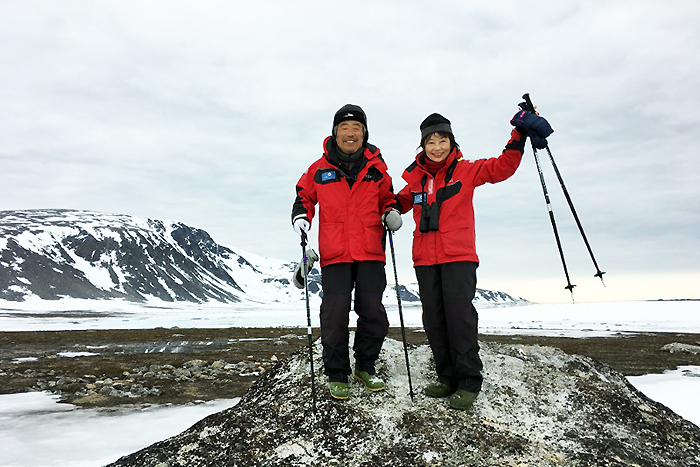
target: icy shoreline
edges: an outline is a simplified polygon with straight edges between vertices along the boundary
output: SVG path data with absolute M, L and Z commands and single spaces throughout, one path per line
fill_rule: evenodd
M 285 326 L 306 327 L 306 311 L 304 301 L 295 306 L 288 303 L 234 304 L 209 303 L 201 304 L 153 301 L 144 304 L 111 300 L 71 300 L 14 302 L 0 300 L 0 330 L 9 331 L 74 330 L 99 329 L 143 329 L 160 327 L 205 328 Z M 480 321 L 478 330 L 485 334 L 520 334 L 571 337 L 602 337 L 631 332 L 698 332 L 700 328 L 700 301 L 648 301 L 548 304 L 489 307 L 477 306 Z M 422 327 L 420 304 L 404 304 L 402 308 L 405 325 L 409 327 Z M 398 326 L 400 321 L 398 307 L 389 303 L 386 307 L 391 326 Z M 318 303 L 314 301 L 311 305 L 313 326 L 318 326 Z M 351 326 L 355 323 L 355 315 L 351 313 Z

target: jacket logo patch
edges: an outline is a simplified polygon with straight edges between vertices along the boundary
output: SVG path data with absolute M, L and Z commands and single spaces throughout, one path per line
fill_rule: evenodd
M 423 193 L 414 193 L 413 196 L 413 203 L 416 204 L 422 204 L 425 202 L 427 202 L 427 198 L 426 193 L 422 192 Z
M 330 184 L 339 182 L 341 180 L 337 170 L 329 168 L 323 169 L 318 169 L 314 175 L 314 182 L 323 185 Z
M 384 176 L 381 172 L 374 167 L 369 167 L 368 171 L 364 177 L 363 177 L 362 181 L 373 182 L 378 182 L 382 180 Z

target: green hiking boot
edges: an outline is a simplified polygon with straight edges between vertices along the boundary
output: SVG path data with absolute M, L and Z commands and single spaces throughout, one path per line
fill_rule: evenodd
M 340 382 L 329 382 L 329 391 L 332 398 L 339 399 L 348 399 L 349 395 L 348 383 Z
M 450 396 L 455 393 L 456 390 L 457 389 L 442 383 L 438 382 L 436 383 L 432 383 L 423 388 L 423 392 L 426 396 L 434 398 L 442 398 Z
M 468 410 L 472 406 L 476 399 L 479 393 L 470 392 L 462 389 L 457 389 L 457 391 L 450 397 L 449 402 L 449 407 L 459 410 Z
M 363 371 L 355 370 L 354 374 L 354 378 L 358 381 L 362 383 L 366 388 L 372 391 L 377 391 L 385 389 L 385 385 L 384 381 L 375 375 L 371 375 L 367 372 Z

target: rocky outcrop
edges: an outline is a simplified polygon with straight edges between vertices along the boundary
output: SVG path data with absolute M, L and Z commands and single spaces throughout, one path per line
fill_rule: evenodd
M 700 354 L 700 345 L 695 345 L 680 343 L 671 343 L 662 347 L 662 350 L 672 353 L 688 353 L 697 355 Z
M 168 383 L 186 383 L 205 380 L 214 381 L 218 384 L 230 384 L 230 376 L 248 377 L 255 378 L 272 367 L 278 360 L 274 354 L 271 358 L 249 359 L 231 363 L 221 359 L 210 362 L 199 359 L 193 359 L 185 362 L 179 367 L 168 364 L 154 364 L 134 368 L 129 371 L 124 371 L 119 378 L 102 375 L 88 374 L 78 377 L 58 373 L 54 370 L 28 369 L 20 372 L 11 367 L 0 369 L 0 377 L 13 378 L 21 378 L 35 381 L 28 390 L 35 391 L 46 391 L 60 396 L 62 401 L 80 405 L 90 405 L 96 402 L 95 397 L 116 399 L 110 405 L 121 403 L 135 403 L 144 397 L 161 395 L 161 385 Z
M 116 461 L 112 467 L 235 466 L 542 466 L 626 466 L 663 467 L 700 465 L 700 429 L 634 389 L 622 375 L 588 358 L 568 355 L 557 349 L 534 346 L 484 344 L 482 351 L 485 380 L 484 388 L 471 411 L 462 412 L 449 409 L 445 400 L 429 399 L 419 394 L 419 388 L 433 379 L 432 358 L 427 345 L 410 349 L 412 384 L 418 394 L 411 400 L 402 343 L 387 339 L 378 364 L 378 374 L 388 380 L 387 390 L 373 394 L 353 384 L 349 401 L 340 402 L 328 398 L 325 379 L 319 372 L 315 378 L 318 399 L 314 416 L 307 353 L 303 351 L 283 360 L 259 379 L 237 406 L 206 418 L 184 432 Z M 320 344 L 315 344 L 315 369 L 320 369 Z

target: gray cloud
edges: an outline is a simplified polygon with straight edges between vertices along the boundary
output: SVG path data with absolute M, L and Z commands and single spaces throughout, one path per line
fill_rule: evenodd
M 6 3 L 0 23 L 0 116 L 4 136 L 0 139 L 0 209 L 77 208 L 178 220 L 208 230 L 219 242 L 261 255 L 294 260 L 299 248 L 288 221 L 297 178 L 320 153 L 335 110 L 347 102 L 361 104 L 368 114 L 371 141 L 382 149 L 397 189 L 402 187 L 401 174 L 416 153 L 419 122 L 435 110 L 450 118 L 465 155 L 470 158 L 498 156 L 508 138 L 509 121 L 523 92 L 528 92 L 556 130 L 549 142 L 603 270 L 608 270 L 611 284 L 602 294 L 582 284 L 576 291 L 582 299 L 656 298 L 653 285 L 673 277 L 674 285 L 658 289 L 659 296 L 696 297 L 696 281 L 700 276 L 700 163 L 695 151 L 700 83 L 699 34 L 700 5 L 692 1 L 499 2 L 480 5 L 457 1 L 336 4 L 318 1 L 285 2 L 274 0 L 243 5 L 226 2 L 47 2 Z M 477 189 L 476 202 L 481 284 L 540 300 L 567 300 L 558 285 L 563 276 L 530 149 L 517 174 L 507 182 Z M 573 274 L 591 277 L 591 265 L 552 172 L 545 173 Z M 409 255 L 412 223 L 407 215 L 404 229 L 396 237 L 402 281 L 413 281 Z M 546 153 L 540 152 L 544 168 L 549 171 Z

